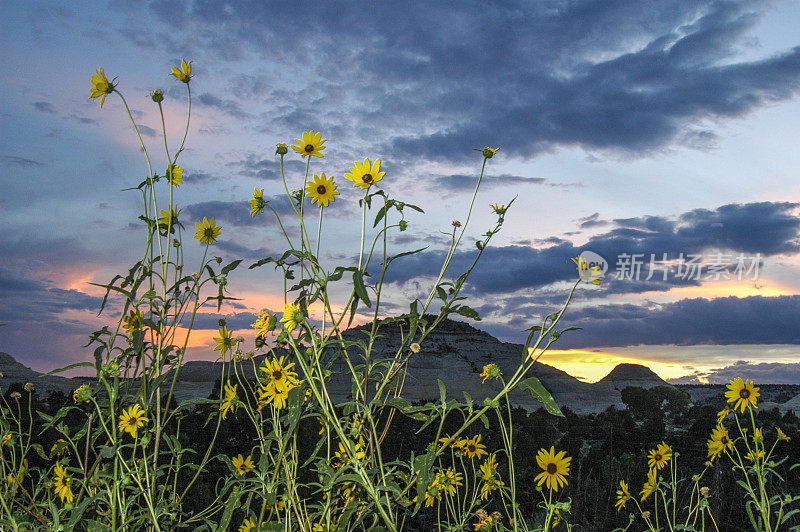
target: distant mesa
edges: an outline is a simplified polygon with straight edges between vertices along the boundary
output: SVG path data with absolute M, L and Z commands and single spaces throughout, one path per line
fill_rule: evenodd
M 666 386 L 670 385 L 649 368 L 640 364 L 626 363 L 620 363 L 611 372 L 598 382 L 598 384 L 613 384 L 616 388 L 621 389 L 631 386 L 637 386 L 645 388 L 650 388 L 656 386 Z

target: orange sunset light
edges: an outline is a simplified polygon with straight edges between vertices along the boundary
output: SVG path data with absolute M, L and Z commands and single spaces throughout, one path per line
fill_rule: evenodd
M 655 299 L 695 298 L 700 297 L 708 299 L 732 296 L 742 298 L 752 296 L 774 297 L 799 294 L 795 288 L 764 279 L 760 279 L 756 281 L 740 281 L 736 280 L 728 281 L 709 281 L 699 286 L 690 286 L 673 288 L 667 292 L 659 291 L 654 291 L 631 294 L 631 298 L 640 299 L 644 298 Z
M 538 361 L 566 372 L 575 377 L 588 382 L 596 382 L 604 377 L 619 364 L 624 363 L 640 364 L 649 368 L 663 379 L 675 378 L 693 373 L 694 369 L 690 370 L 686 369 L 683 363 L 670 363 L 646 359 L 624 354 L 592 351 L 577 349 L 569 350 L 549 350 L 542 355 Z

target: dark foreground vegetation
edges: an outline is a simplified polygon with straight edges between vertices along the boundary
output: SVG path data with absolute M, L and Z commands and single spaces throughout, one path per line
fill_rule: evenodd
M 558 493 L 559 501 L 571 501 L 571 512 L 567 518 L 576 530 L 606 531 L 628 525 L 628 512 L 615 510 L 616 493 L 621 479 L 626 479 L 635 498 L 647 478 L 647 452 L 665 440 L 677 453 L 679 473 L 685 478 L 701 472 L 707 460 L 709 434 L 716 425 L 718 412 L 725 402 L 721 398 L 718 404 L 691 405 L 687 394 L 673 387 L 658 387 L 654 389 L 628 388 L 622 393 L 627 410 L 610 409 L 598 414 L 579 416 L 564 407 L 564 417 L 553 416 L 543 409 L 531 412 L 518 408 L 512 409 L 515 463 L 519 499 L 526 514 L 533 515 L 540 511 L 537 505 L 542 500 L 533 478 L 540 471 L 534 458 L 538 450 L 554 444 L 573 458 L 568 485 Z M 709 502 L 720 531 L 751 530 L 743 502 L 744 496 L 728 461 L 718 459 L 703 478 L 702 485 L 709 488 Z M 782 415 L 775 409 L 757 412 L 757 423 L 762 426 L 765 438 L 771 439 L 779 426 L 791 438 L 777 455 L 789 458 L 775 469 L 786 481 L 774 489 L 794 494 L 800 493 L 800 468 L 790 468 L 800 462 L 800 418 L 790 413 Z M 435 437 L 435 430 L 429 427 L 418 433 L 420 422 L 396 414 L 382 446 L 383 456 L 408 460 L 411 455 L 425 452 L 424 445 Z M 42 419 L 36 412 L 52 416 L 62 407 L 72 404 L 72 399 L 57 391 L 43 399 L 33 392 L 31 408 L 37 452 L 30 454 L 30 467 L 46 466 L 58 436 L 42 429 Z M 213 405 L 201 405 L 181 416 L 181 444 L 201 456 L 210 444 L 213 431 L 208 422 L 217 408 Z M 223 460 L 210 462 L 193 487 L 193 496 L 188 499 L 187 512 L 200 511 L 215 499 L 215 487 L 231 472 Z M 223 425 L 221 437 L 217 438 L 215 453 L 232 457 L 253 446 L 251 426 L 237 413 L 231 413 L 232 419 Z M 313 418 L 303 420 L 300 431 L 301 456 L 310 454 L 319 438 L 319 423 Z M 498 427 L 490 418 L 488 427 L 478 423 L 469 434 L 480 434 L 489 452 L 503 448 Z M 436 511 L 423 508 L 422 512 L 406 520 L 405 530 L 428 531 L 435 527 Z M 74 410 L 62 421 L 76 430 L 86 421 L 79 411 Z M 463 420 L 447 419 L 443 433 L 460 426 Z M 26 414 L 28 393 L 22 393 L 23 425 L 30 421 Z M 3 390 L 7 400 L 12 392 L 23 392 L 21 383 Z M 500 477 L 508 478 L 507 463 L 500 457 Z M 312 485 L 314 469 L 308 468 L 302 481 Z M 796 514 L 789 522 L 790 527 L 800 525 L 800 518 Z M 322 495 L 309 490 L 307 497 L 314 500 Z M 630 530 L 638 530 L 641 523 L 634 522 Z M 212 398 L 219 398 L 218 382 Z M 489 505 L 487 511 L 503 510 Z

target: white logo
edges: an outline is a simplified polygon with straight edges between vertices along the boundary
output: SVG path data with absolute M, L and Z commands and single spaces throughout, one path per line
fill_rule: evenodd
M 591 282 L 599 278 L 603 278 L 608 270 L 608 263 L 603 257 L 598 254 L 591 251 L 583 251 L 579 256 L 581 260 L 578 270 L 579 270 L 579 275 L 584 281 Z

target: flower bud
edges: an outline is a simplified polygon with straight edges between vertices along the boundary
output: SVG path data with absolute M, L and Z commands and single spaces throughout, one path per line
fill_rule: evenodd
M 20 393 L 15 391 L 14 393 L 13 391 L 10 395 L 11 398 L 17 400 L 21 398 L 21 394 Z
M 704 486 L 700 488 L 700 492 L 703 497 L 707 497 L 709 494 L 709 488 L 705 486 Z
M 286 154 L 288 150 L 285 143 L 278 143 L 276 146 L 276 154 L 282 155 Z
M 420 352 L 421 348 L 420 344 L 416 342 L 413 342 L 409 347 L 413 354 L 414 353 L 415 354 Z
M 492 158 L 495 153 L 500 149 L 498 148 L 492 148 L 488 146 L 486 146 L 482 151 L 483 156 L 487 159 L 488 159 Z
M 29 382 L 24 385 L 25 392 L 26 391 L 30 393 L 33 392 L 34 388 L 34 385 L 31 383 Z
M 162 91 L 155 89 L 148 95 L 152 100 L 153 102 L 158 103 L 162 102 L 164 98 Z

